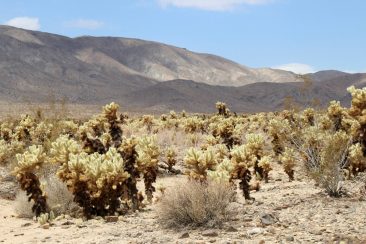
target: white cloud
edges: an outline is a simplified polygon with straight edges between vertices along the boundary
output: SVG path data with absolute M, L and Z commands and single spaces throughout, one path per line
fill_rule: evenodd
M 101 28 L 104 24 L 103 22 L 95 20 L 89 19 L 77 19 L 79 20 L 74 20 L 66 23 L 67 26 L 69 27 L 76 28 L 93 30 Z
M 233 9 L 233 8 L 243 4 L 254 5 L 269 3 L 275 0 L 157 0 L 159 4 L 163 7 L 173 6 L 177 7 L 186 8 L 194 8 L 206 10 L 217 11 L 223 11 Z
M 290 64 L 286 64 L 273 67 L 271 68 L 277 69 L 294 72 L 294 73 L 301 74 L 313 73 L 317 71 L 311 66 L 306 64 L 296 63 L 288 63 Z
M 14 27 L 26 29 L 31 30 L 40 30 L 40 23 L 38 18 L 30 17 L 14 17 L 16 18 L 11 19 L 6 22 L 5 21 L 5 25 L 13 26 Z

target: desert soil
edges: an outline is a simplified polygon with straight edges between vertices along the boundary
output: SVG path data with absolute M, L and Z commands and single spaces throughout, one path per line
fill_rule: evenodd
M 0 243 L 7 243 L 104 243 L 261 243 L 366 243 L 366 202 L 359 192 L 365 185 L 359 181 L 348 182 L 346 186 L 350 196 L 336 199 L 328 197 L 307 178 L 301 175 L 297 176 L 295 181 L 287 182 L 287 176 L 278 168 L 271 176 L 270 182 L 262 185 L 261 190 L 257 192 L 251 192 L 256 201 L 248 203 L 238 194 L 238 200 L 229 207 L 238 213 L 220 228 L 197 228 L 183 227 L 179 229 L 165 229 L 159 223 L 155 204 L 149 206 L 143 211 L 121 217 L 117 222 L 107 222 L 102 219 L 96 219 L 85 221 L 68 217 L 54 221 L 51 226 L 42 227 L 31 219 L 23 219 L 17 217 L 13 207 L 15 201 L 4 199 L 10 195 L 9 191 L 12 187 L 5 177 L 1 185 L 0 214 Z M 169 176 L 160 178 L 159 182 L 168 187 L 174 187 L 175 181 L 184 180 L 184 176 Z

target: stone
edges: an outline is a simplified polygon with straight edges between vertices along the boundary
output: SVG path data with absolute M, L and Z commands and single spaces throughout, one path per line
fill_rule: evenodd
M 247 231 L 248 236 L 249 235 L 252 235 L 261 234 L 265 231 L 264 230 L 263 228 L 254 228 Z
M 203 232 L 202 231 L 202 236 L 211 237 L 217 237 L 218 235 L 218 233 L 214 230 L 207 230 Z
M 44 224 L 40 227 L 44 229 L 49 229 L 50 228 L 50 224 L 48 223 Z
M 292 236 L 287 236 L 286 239 L 286 241 L 291 242 L 295 241 L 294 240 L 294 237 Z
M 179 239 L 183 239 L 191 237 L 190 236 L 188 232 L 185 232 L 181 234 L 179 238 Z
M 236 227 L 230 226 L 225 230 L 228 232 L 238 232 L 238 229 L 234 228 Z
M 68 220 L 66 221 L 60 224 L 63 225 L 72 225 L 75 223 L 73 222 Z
M 116 222 L 120 219 L 119 218 L 118 216 L 107 216 L 106 215 L 105 220 L 107 223 Z
M 271 225 L 277 222 L 276 218 L 271 214 L 263 214 L 260 216 L 260 220 L 263 225 Z
M 22 227 L 28 227 L 32 225 L 32 223 L 28 222 L 29 223 L 25 223 L 20 226 Z

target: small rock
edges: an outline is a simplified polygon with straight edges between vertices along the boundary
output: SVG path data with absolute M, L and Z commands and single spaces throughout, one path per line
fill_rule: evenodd
M 63 225 L 72 225 L 75 223 L 73 222 L 68 220 L 66 221 L 60 224 Z
M 274 234 L 276 233 L 276 229 L 272 227 L 269 227 L 267 230 L 269 233 Z
M 29 223 L 25 223 L 20 226 L 22 227 L 28 227 L 32 225 L 32 223 L 28 222 Z
M 41 226 L 43 229 L 49 229 L 50 228 L 50 224 L 48 223 L 44 224 Z
M 253 221 L 253 218 L 249 217 L 245 217 L 247 218 L 244 218 L 244 222 L 249 222 Z
M 181 239 L 189 238 L 189 236 L 190 236 L 188 232 L 183 232 L 185 233 L 181 234 L 182 235 L 178 238 Z
M 120 219 L 119 218 L 118 216 L 107 216 L 106 215 L 105 220 L 107 223 L 116 222 Z
M 271 225 L 277 222 L 277 221 L 273 215 L 271 214 L 263 214 L 260 216 L 260 220 L 263 225 Z
M 287 236 L 286 239 L 286 241 L 291 242 L 295 241 L 294 240 L 294 237 L 292 236 Z
M 226 231 L 229 232 L 238 232 L 238 229 L 234 228 L 236 227 L 231 226 L 227 228 Z
M 217 237 L 218 235 L 218 233 L 214 230 L 207 230 L 203 232 L 202 231 L 202 236 L 213 237 Z
M 216 241 L 216 239 L 212 239 L 208 241 L 211 243 L 215 243 Z
M 254 228 L 252 229 L 247 231 L 247 234 L 250 235 L 262 234 L 264 231 L 264 229 L 262 228 Z

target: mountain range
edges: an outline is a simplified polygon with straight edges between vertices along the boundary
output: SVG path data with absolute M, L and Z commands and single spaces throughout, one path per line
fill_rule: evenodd
M 0 26 L 0 101 L 13 102 L 46 102 L 50 95 L 67 99 L 70 103 L 85 104 L 103 104 L 113 101 L 120 103 L 126 109 L 148 112 L 161 112 L 184 109 L 191 112 L 212 112 L 215 108 L 215 101 L 225 101 L 234 112 L 252 112 L 278 110 L 283 108 L 286 99 L 300 105 L 306 105 L 315 99 L 322 107 L 332 100 L 338 100 L 345 104 L 349 103 L 350 98 L 345 89 L 351 85 L 362 87 L 366 82 L 366 74 L 350 74 L 338 71 L 323 71 L 301 77 L 291 72 L 267 68 L 256 69 L 247 67 L 218 56 L 193 52 L 186 49 L 155 42 L 136 39 L 113 37 L 96 37 L 86 36 L 73 38 L 47 33 L 27 30 L 6 26 Z

